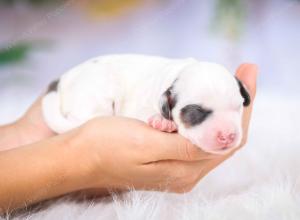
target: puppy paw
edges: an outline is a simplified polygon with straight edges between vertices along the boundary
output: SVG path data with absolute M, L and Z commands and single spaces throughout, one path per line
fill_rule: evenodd
M 150 126 L 158 130 L 166 132 L 173 132 L 177 131 L 177 127 L 174 121 L 168 120 L 166 119 L 162 116 L 158 114 L 149 118 L 148 123 Z

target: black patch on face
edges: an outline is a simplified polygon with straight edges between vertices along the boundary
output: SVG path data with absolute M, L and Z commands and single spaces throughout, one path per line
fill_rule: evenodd
M 177 97 L 173 90 L 173 86 L 171 86 L 162 94 L 161 101 L 160 100 L 161 105 L 160 110 L 163 117 L 169 120 L 173 120 L 172 114 L 172 110 L 175 106 L 177 102 Z
M 243 106 L 245 106 L 245 107 L 250 105 L 251 101 L 250 95 L 249 94 L 245 88 L 243 84 L 239 79 L 235 77 L 238 83 L 240 90 L 241 95 L 243 98 L 244 99 Z
M 213 111 L 208 109 L 206 109 L 199 105 L 195 104 L 189 104 L 191 105 L 187 105 L 183 108 L 181 110 L 180 116 L 182 121 L 186 127 L 189 127 L 198 125 L 202 123 Z
M 49 84 L 47 91 L 47 93 L 49 93 L 53 91 L 57 91 L 59 80 L 60 79 L 58 79 L 54 81 Z

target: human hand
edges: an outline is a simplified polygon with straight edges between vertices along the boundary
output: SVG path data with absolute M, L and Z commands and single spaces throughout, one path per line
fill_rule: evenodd
M 88 187 L 93 188 L 116 188 L 123 189 L 129 187 L 134 187 L 138 189 L 147 189 L 166 190 L 178 192 L 189 191 L 202 178 L 210 171 L 233 154 L 236 150 L 226 155 L 214 155 L 206 153 L 194 146 L 187 140 L 177 134 L 170 134 L 158 131 L 137 120 L 122 118 L 109 117 L 107 118 L 97 118 L 88 122 L 79 129 L 78 140 L 85 149 L 86 154 L 92 153 L 91 158 L 87 158 L 87 162 L 93 169 L 93 177 L 90 181 Z M 23 117 L 15 123 L 19 139 L 19 145 L 24 145 L 56 135 L 47 126 L 43 119 L 41 107 L 41 96 L 29 109 Z M 253 105 L 256 89 L 256 82 L 257 66 L 249 64 L 243 64 L 237 71 L 236 75 L 245 85 L 248 89 L 251 96 L 252 104 L 244 109 L 243 120 L 243 139 L 240 147 L 246 143 L 249 123 Z
M 0 151 L 5 150 L 11 149 L 17 147 L 36 142 L 55 135 L 55 134 L 46 124 L 43 118 L 41 101 L 43 96 L 40 96 L 31 106 L 27 111 L 21 118 L 10 124 L 2 126 L 0 126 L 0 134 L 1 132 L 0 141 Z
M 87 188 L 106 188 L 120 190 L 131 188 L 147 190 L 166 190 L 174 192 L 186 192 L 191 190 L 199 180 L 205 176 L 210 171 L 233 154 L 236 150 L 226 155 L 215 155 L 204 152 L 193 145 L 189 141 L 178 134 L 161 132 L 151 128 L 144 123 L 137 120 L 117 117 L 103 117 L 91 120 L 78 129 L 78 138 L 76 142 L 81 149 L 85 149 L 84 155 L 90 155 L 78 166 L 90 166 L 92 171 L 88 182 Z M 256 84 L 257 66 L 250 64 L 244 64 L 239 67 L 236 75 L 245 85 L 248 89 L 251 96 L 252 104 L 244 109 L 243 120 L 243 139 L 239 148 L 245 144 L 247 139 L 248 128 L 256 90 Z

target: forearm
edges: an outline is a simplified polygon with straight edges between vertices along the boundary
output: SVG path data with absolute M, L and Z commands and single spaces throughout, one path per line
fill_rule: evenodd
M 64 135 L 54 137 L 44 141 L 14 149 L 0 152 L 0 212 L 4 213 L 8 210 L 10 210 L 37 202 L 42 200 L 52 198 L 70 192 L 79 190 L 89 186 L 86 185 L 89 167 L 84 164 L 84 159 L 85 155 L 75 143 L 76 138 L 74 138 L 75 132 Z

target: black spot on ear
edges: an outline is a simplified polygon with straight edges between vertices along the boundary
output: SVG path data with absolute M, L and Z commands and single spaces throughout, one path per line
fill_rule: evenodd
M 173 119 L 172 114 L 172 110 L 175 106 L 177 101 L 177 97 L 173 90 L 173 87 L 171 86 L 162 94 L 160 102 L 160 110 L 163 117 L 169 120 L 171 120 Z
M 196 104 L 189 104 L 191 105 L 187 105 L 183 108 L 181 110 L 180 116 L 182 121 L 186 127 L 189 127 L 201 124 L 211 113 L 212 115 L 212 110 L 206 109 Z
M 58 83 L 59 83 L 59 79 L 58 79 L 54 81 L 49 84 L 47 91 L 47 93 L 49 93 L 53 91 L 57 91 Z
M 240 93 L 241 95 L 244 99 L 243 106 L 245 106 L 245 107 L 250 105 L 251 101 L 251 100 L 250 96 L 248 92 L 245 88 L 243 84 L 239 79 L 235 77 L 238 83 L 240 89 Z

